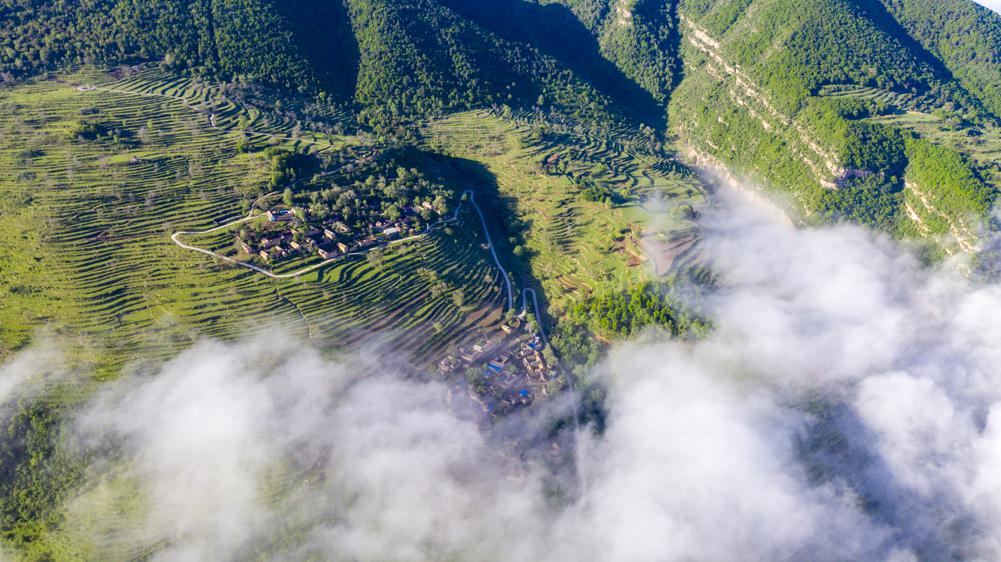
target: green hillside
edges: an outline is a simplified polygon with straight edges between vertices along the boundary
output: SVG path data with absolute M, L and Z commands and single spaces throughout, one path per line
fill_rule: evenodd
M 0 71 L 16 76 L 87 63 L 112 63 L 131 60 L 164 59 L 169 67 L 188 69 L 211 76 L 242 77 L 249 81 L 261 81 L 289 88 L 349 95 L 353 84 L 352 66 L 358 64 L 351 52 L 353 41 L 343 8 L 336 3 L 306 1 L 276 2 L 265 0 L 159 0 L 152 2 L 125 0 L 87 0 L 79 2 L 58 0 L 28 3 L 6 0 L 0 6 L 0 27 L 5 47 L 0 58 Z
M 152 559 L 164 546 L 131 540 L 125 530 L 142 527 L 143 498 L 127 471 L 85 491 L 79 487 L 90 462 L 60 441 L 63 421 L 109 379 L 152 369 L 202 337 L 224 340 L 278 331 L 332 354 L 369 344 L 372 334 L 410 376 L 437 379 L 482 407 L 487 425 L 556 395 L 574 381 L 595 404 L 602 394 L 579 375 L 614 342 L 656 329 L 671 337 L 697 337 L 711 328 L 678 300 L 718 282 L 700 240 L 699 220 L 714 197 L 699 168 L 729 172 L 745 186 L 773 196 L 793 221 L 808 226 L 849 220 L 922 243 L 929 257 L 977 252 L 1001 186 L 1001 16 L 960 0 L 0 0 L 0 305 L 0 361 L 42 341 L 57 341 L 78 377 L 0 412 L 0 542 L 29 560 Z M 509 388 L 489 380 L 486 348 L 499 341 L 510 347 Z
M 696 160 L 731 167 L 761 185 L 792 194 L 790 212 L 809 221 L 852 219 L 905 236 L 950 237 L 946 250 L 969 249 L 975 245 L 974 229 L 943 227 L 981 220 L 999 188 L 991 160 L 980 157 L 993 135 L 995 117 L 983 102 L 991 93 L 973 83 L 953 80 L 950 67 L 911 37 L 881 5 L 828 0 L 715 2 L 683 1 L 679 9 L 684 35 L 685 78 L 671 99 L 671 129 Z M 920 130 L 894 115 L 927 115 L 939 124 Z M 936 177 L 966 178 L 926 185 L 929 176 L 912 177 L 916 169 L 936 170 Z M 942 142 L 949 129 L 958 129 L 961 136 L 977 141 L 964 144 Z M 995 16 L 976 9 L 988 30 Z M 938 150 L 912 150 L 925 142 L 940 146 Z M 970 181 L 974 187 L 953 188 L 952 181 Z M 937 202 L 917 194 L 935 191 Z M 989 65 L 979 65 L 980 70 L 989 74 Z M 990 41 L 986 31 L 977 41 Z
M 361 55 L 356 101 L 363 106 L 362 119 L 377 128 L 412 115 L 425 116 L 471 107 L 503 104 L 518 107 L 550 107 L 586 121 L 607 121 L 619 114 L 609 97 L 567 67 L 530 44 L 506 40 L 435 0 L 419 0 L 404 3 L 387 0 L 348 0 Z
M 1001 68 L 1001 15 L 972 2 L 945 2 L 933 0 L 882 0 L 886 8 L 907 32 L 929 52 L 938 58 L 963 87 L 980 101 L 988 111 L 996 117 L 1001 115 L 1001 84 L 998 80 Z

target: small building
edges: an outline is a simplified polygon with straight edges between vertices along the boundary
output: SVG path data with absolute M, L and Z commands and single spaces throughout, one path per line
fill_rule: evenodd
M 444 374 L 448 374 L 454 372 L 459 362 L 455 357 L 451 356 L 446 356 L 439 364 L 439 371 Z
M 280 235 L 275 236 L 269 236 L 261 239 L 261 244 L 265 249 L 269 249 L 280 245 L 284 241 L 284 237 Z
M 334 240 L 336 237 L 336 233 L 328 228 L 324 228 L 323 230 L 323 234 L 326 239 L 330 240 Z
M 336 245 L 332 244 L 321 244 L 318 248 L 318 253 L 320 257 L 326 260 L 332 259 L 339 256 L 340 254 Z
M 248 254 L 253 253 L 251 246 L 245 241 L 241 237 L 236 237 L 236 242 L 240 249 L 244 252 Z
M 262 250 L 259 252 L 259 256 L 265 261 L 270 261 L 270 256 L 266 250 Z
M 474 344 L 472 348 L 475 352 L 479 353 L 483 352 L 492 346 L 492 342 L 488 339 L 484 338 L 485 339 L 481 339 Z
M 294 214 L 290 211 L 285 209 L 281 209 L 279 210 L 274 210 L 268 211 L 266 215 L 269 221 L 274 222 L 278 221 L 283 222 L 290 221 L 294 218 Z
M 397 237 L 400 233 L 400 229 L 394 225 L 393 227 L 387 228 L 383 230 L 382 234 L 387 237 Z
M 345 243 L 341 242 L 336 242 L 336 246 L 339 251 L 343 253 L 347 253 L 349 249 L 349 248 Z

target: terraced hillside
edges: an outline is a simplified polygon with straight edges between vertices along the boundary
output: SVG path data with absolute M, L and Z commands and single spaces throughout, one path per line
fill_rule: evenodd
M 220 89 L 146 72 L 126 79 L 90 72 L 0 91 L 2 144 L 0 155 L 0 229 L 6 242 L 0 252 L 0 356 L 26 343 L 40 329 L 74 337 L 84 356 L 111 371 L 136 359 L 153 360 L 168 355 L 197 336 L 232 337 L 245 331 L 280 328 L 322 344 L 349 345 L 371 331 L 382 331 L 395 347 L 412 351 L 418 361 L 476 336 L 475 331 L 498 321 L 504 301 L 500 280 L 483 242 L 480 224 L 466 209 L 454 227 L 390 251 L 377 264 L 359 257 L 293 280 L 274 280 L 174 246 L 169 234 L 182 229 L 201 230 L 245 214 L 249 201 L 266 190 L 267 164 L 252 146 L 277 145 L 322 153 L 342 150 L 356 142 L 357 138 L 311 132 L 270 112 L 239 104 Z M 431 298 L 430 281 L 416 271 L 428 267 L 449 281 L 448 290 Z M 249 152 L 237 151 L 238 143 L 250 144 Z M 93 139 L 84 123 L 101 132 Z M 451 293 L 462 289 L 461 300 Z
M 538 280 L 555 316 L 599 290 L 625 289 L 650 278 L 673 275 L 698 255 L 694 250 L 697 235 L 692 219 L 706 201 L 701 185 L 686 169 L 670 160 L 650 154 L 648 140 L 622 131 L 601 136 L 550 123 L 544 126 L 528 113 L 507 117 L 484 111 L 457 114 L 430 124 L 427 133 L 429 147 L 481 164 L 492 174 L 501 203 L 510 213 L 506 227 L 509 237 L 506 243 L 513 255 L 522 256 L 520 274 L 526 284 Z
M 806 223 L 851 219 L 902 236 L 923 238 L 943 252 L 969 251 L 977 248 L 977 224 L 987 220 L 987 210 L 1001 189 L 991 162 L 979 155 L 991 154 L 993 119 L 976 98 L 951 79 L 945 66 L 901 32 L 891 16 L 878 7 L 812 0 L 799 7 L 787 1 L 720 3 L 683 1 L 679 11 L 687 76 L 671 97 L 671 129 L 695 163 L 732 169 L 752 184 L 784 191 L 787 212 Z M 940 115 L 943 127 L 913 126 L 916 115 Z M 967 123 L 967 143 L 948 132 L 950 121 Z

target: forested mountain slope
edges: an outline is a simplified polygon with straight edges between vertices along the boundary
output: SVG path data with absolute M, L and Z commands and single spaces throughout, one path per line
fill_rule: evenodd
M 8 83 L 47 70 L 89 63 L 106 64 L 147 60 L 225 80 L 260 81 L 353 105 L 363 124 L 380 133 L 403 133 L 414 120 L 476 107 L 505 107 L 556 114 L 570 120 L 650 126 L 670 133 L 679 147 L 702 162 L 718 164 L 793 195 L 792 211 L 822 220 L 849 218 L 902 234 L 935 236 L 964 230 L 954 213 L 980 215 L 991 203 L 1000 172 L 993 162 L 1001 102 L 1001 17 L 966 0 L 309 0 L 50 0 L 35 2 L 1 0 L 0 5 L 0 77 Z M 921 167 L 940 170 L 934 185 L 920 186 L 908 176 Z M 961 186 L 945 171 L 959 165 L 970 172 Z M 911 184 L 926 196 L 908 195 Z M 916 164 L 918 157 L 937 161 Z
M 479 105 L 500 104 L 555 107 L 585 120 L 601 119 L 619 113 L 609 97 L 567 67 L 528 43 L 502 38 L 436 0 L 415 0 L 407 3 L 390 0 L 347 0 L 361 55 L 357 101 L 368 109 L 368 122 L 377 125 L 390 119 L 410 114 L 427 115 Z
M 944 2 L 940 0 L 881 0 L 886 8 L 907 31 L 929 51 L 942 61 L 957 80 L 972 93 L 995 115 L 1001 115 L 1001 83 L 998 79 L 1001 74 L 1001 16 L 986 8 L 972 2 Z
M 697 159 L 730 167 L 762 184 L 782 188 L 793 195 L 793 206 L 820 220 L 846 217 L 902 234 L 952 238 L 965 250 L 975 246 L 974 224 L 988 210 L 997 188 L 990 154 L 975 154 L 994 140 L 996 117 L 985 102 L 991 93 L 972 82 L 955 81 L 951 67 L 914 39 L 880 3 L 839 0 L 682 0 L 678 10 L 684 36 L 685 79 L 671 96 L 671 129 Z M 971 141 L 945 143 L 945 131 L 954 129 Z M 988 30 L 998 16 L 977 10 Z M 918 132 L 913 126 L 918 120 L 929 126 Z M 989 42 L 987 34 L 967 41 Z M 943 4 L 971 4 L 958 1 Z
M 274 1 L 270 0 L 97 0 L 29 2 L 6 0 L 0 4 L 0 21 L 4 42 L 0 71 L 14 76 L 85 63 L 111 63 L 140 59 L 165 59 L 168 65 L 227 78 L 242 77 L 250 81 L 261 81 L 293 89 L 349 95 L 353 89 L 353 42 L 343 6 L 338 3 L 309 0 Z

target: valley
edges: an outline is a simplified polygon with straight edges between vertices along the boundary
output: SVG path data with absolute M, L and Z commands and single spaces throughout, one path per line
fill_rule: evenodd
M 0 557 L 42 561 L 181 559 L 511 560 L 548 559 L 643 560 L 768 559 L 823 550 L 796 537 L 821 535 L 797 515 L 783 544 L 758 551 L 743 542 L 776 526 L 754 508 L 809 497 L 809 507 L 785 510 L 833 521 L 879 520 L 880 529 L 851 544 L 885 561 L 909 532 L 880 506 L 911 507 L 846 470 L 829 477 L 829 456 L 896 466 L 830 420 L 882 436 L 879 416 L 863 416 L 890 372 L 916 365 L 926 386 L 894 396 L 923 414 L 922 400 L 941 363 L 979 385 L 991 378 L 978 316 L 995 274 L 996 206 L 1001 189 L 1001 16 L 963 0 L 174 0 L 0 0 L 0 374 L 0 423 Z M 638 556 L 637 532 L 678 537 L 704 523 L 663 495 L 708 492 L 679 501 L 686 506 L 744 496 L 732 486 L 773 491 L 711 520 L 753 518 L 757 527 L 690 535 L 718 551 L 678 547 L 678 556 Z M 582 556 L 565 549 L 603 536 L 620 521 L 630 529 Z M 914 559 L 961 559 L 972 550 L 946 551 L 921 543 Z M 976 411 L 976 436 L 986 431 L 989 400 L 969 406 L 953 417 Z M 749 196 L 737 204 L 715 189 L 720 182 Z M 928 337 L 923 327 L 963 334 L 963 341 Z M 924 347 L 917 359 L 894 345 Z M 629 523 L 633 512 L 653 514 L 641 524 Z M 948 522 L 976 520 L 971 510 Z

